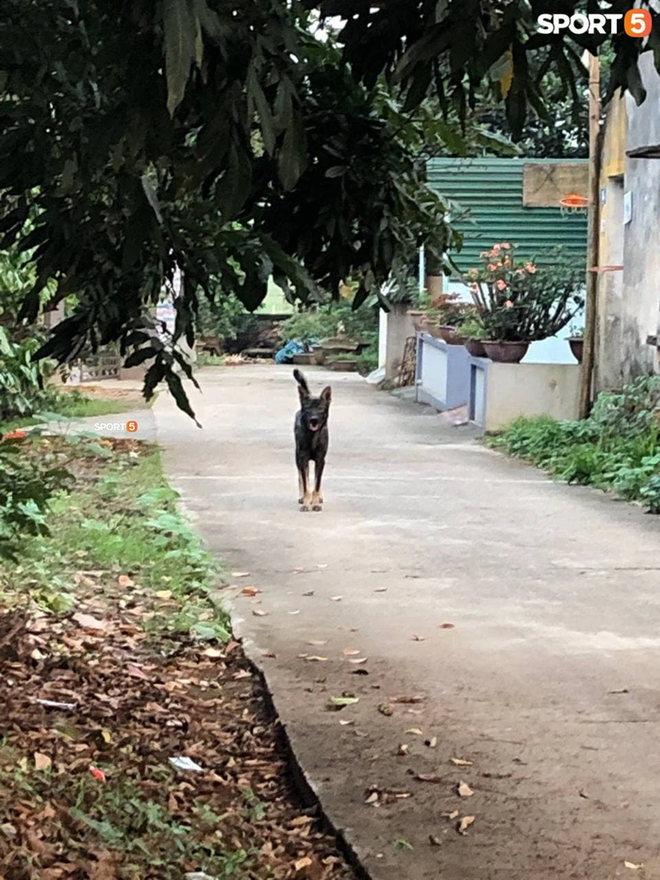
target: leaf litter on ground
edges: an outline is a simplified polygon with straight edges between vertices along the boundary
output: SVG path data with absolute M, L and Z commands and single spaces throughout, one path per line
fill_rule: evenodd
M 139 876 L 141 880 L 187 880 L 238 876 L 259 880 L 346 880 L 353 876 L 319 822 L 297 802 L 289 785 L 288 767 L 259 677 L 254 675 L 240 645 L 226 633 L 220 638 L 199 639 L 192 624 L 200 619 L 213 631 L 212 605 L 172 593 L 195 612 L 175 625 L 171 610 L 163 615 L 158 585 L 131 587 L 130 597 L 108 565 L 87 549 L 83 555 L 99 572 L 93 588 L 80 578 L 64 614 L 32 605 L 29 611 L 9 604 L 6 573 L 0 572 L 0 659 L 3 664 L 0 699 L 11 711 L 11 723 L 0 746 L 0 826 L 12 834 L 0 833 L 0 874 L 13 878 L 116 880 Z M 86 459 L 76 463 L 77 472 L 88 479 L 80 496 L 97 519 L 132 512 L 129 490 L 110 502 L 97 493 L 104 469 L 116 463 Z M 52 543 L 47 549 L 49 564 L 76 572 L 81 551 Z M 124 569 L 135 583 L 149 584 L 150 560 Z M 143 457 L 143 444 L 128 440 L 106 442 L 114 449 Z M 186 758 L 202 770 L 177 770 L 169 759 Z M 167 551 L 169 538 L 163 538 L 162 549 L 155 549 L 154 566 Z M 199 554 L 188 575 L 190 583 L 199 578 Z M 72 610 L 104 624 L 101 628 L 71 614 Z M 139 524 L 141 514 L 123 520 Z

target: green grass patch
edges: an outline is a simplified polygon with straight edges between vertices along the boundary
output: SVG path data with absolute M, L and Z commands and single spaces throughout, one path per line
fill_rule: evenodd
M 604 393 L 600 395 L 589 418 L 582 421 L 558 421 L 548 417 L 522 418 L 515 421 L 502 433 L 486 440 L 489 445 L 541 467 L 558 479 L 613 492 L 623 499 L 640 502 L 652 513 L 660 513 L 660 377 L 643 377 L 617 393 Z
M 221 832 L 222 818 L 200 799 L 178 820 L 167 807 L 168 792 L 173 783 L 170 771 L 166 767 L 151 765 L 149 769 L 152 793 L 150 797 L 136 781 L 128 779 L 109 779 L 103 785 L 90 776 L 76 776 L 72 791 L 71 782 L 55 776 L 48 771 L 36 774 L 19 762 L 19 769 L 12 771 L 0 766 L 0 795 L 9 798 L 24 797 L 38 810 L 46 810 L 53 799 L 70 804 L 60 819 L 73 838 L 96 838 L 95 861 L 100 876 L 120 876 L 129 880 L 141 880 L 145 859 L 151 868 L 150 876 L 158 876 L 166 880 L 179 880 L 192 864 L 204 865 L 205 874 L 220 879 L 246 876 L 253 854 L 242 848 L 234 848 Z M 121 874 L 114 873 L 121 862 Z
M 122 413 L 141 409 L 148 405 L 143 401 L 131 401 L 91 398 L 81 394 L 72 393 L 61 395 L 53 411 L 72 418 L 82 418 Z
M 113 452 L 111 446 L 76 438 L 58 438 L 47 461 L 71 468 L 80 477 L 73 492 L 60 491 L 53 499 L 47 517 L 48 535 L 26 536 L 21 548 L 20 564 L 7 579 L 0 574 L 0 599 L 17 600 L 27 593 L 44 607 L 56 612 L 68 611 L 74 604 L 76 573 L 82 568 L 108 571 L 114 579 L 122 575 L 139 584 L 141 588 L 170 592 L 178 602 L 178 613 L 153 614 L 147 625 L 152 633 L 188 632 L 201 638 L 225 641 L 229 636 L 227 614 L 216 599 L 215 588 L 221 573 L 218 565 L 203 548 L 198 537 L 177 507 L 177 495 L 168 485 L 163 475 L 159 450 L 126 441 L 129 451 Z

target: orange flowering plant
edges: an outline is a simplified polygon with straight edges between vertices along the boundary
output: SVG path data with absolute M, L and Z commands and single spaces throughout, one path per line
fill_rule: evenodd
M 569 323 L 584 306 L 584 268 L 558 248 L 539 262 L 534 259 L 516 259 L 516 247 L 508 242 L 502 242 L 481 253 L 482 267 L 468 270 L 464 276 L 484 330 L 484 339 L 495 341 L 520 341 L 529 342 L 553 336 Z

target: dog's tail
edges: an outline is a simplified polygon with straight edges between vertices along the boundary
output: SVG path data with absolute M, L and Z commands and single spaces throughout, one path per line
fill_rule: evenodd
M 306 380 L 304 376 L 298 369 L 294 369 L 293 373 L 294 377 L 298 384 L 305 393 L 309 394 L 309 388 Z

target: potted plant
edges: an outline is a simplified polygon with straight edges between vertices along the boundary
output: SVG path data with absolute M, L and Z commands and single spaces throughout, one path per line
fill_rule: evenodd
M 573 324 L 570 329 L 570 335 L 568 340 L 571 351 L 578 363 L 581 364 L 583 359 L 584 331 L 584 327 L 576 327 Z
M 537 260 L 516 260 L 514 246 L 507 242 L 493 245 L 492 249 L 481 253 L 482 267 L 468 270 L 465 279 L 471 290 L 474 304 L 484 329 L 483 345 L 488 357 L 498 362 L 517 363 L 523 359 L 531 342 L 553 336 L 566 326 L 583 306 L 583 268 L 572 261 L 559 248 Z
M 423 291 L 418 300 L 419 304 L 423 307 L 423 311 L 408 314 L 412 315 L 414 324 L 417 329 L 428 333 L 432 336 L 452 345 L 460 345 L 464 344 L 464 337 L 459 328 L 466 318 L 469 308 L 466 303 L 461 302 L 459 293 L 441 293 L 431 297 Z
M 461 334 L 465 339 L 464 344 L 469 354 L 473 357 L 487 357 L 486 351 L 483 344 L 484 332 L 484 327 L 477 313 L 476 312 L 469 316 L 461 326 Z
M 334 371 L 351 372 L 356 372 L 358 368 L 358 355 L 357 351 L 353 354 L 347 352 L 343 352 L 327 357 L 326 364 L 329 369 Z

